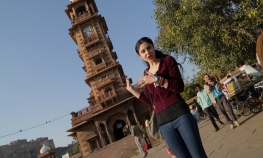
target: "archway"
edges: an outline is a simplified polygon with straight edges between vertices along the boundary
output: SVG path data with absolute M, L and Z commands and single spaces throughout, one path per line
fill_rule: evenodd
M 124 138 L 123 128 L 126 124 L 125 121 L 121 120 L 116 120 L 114 124 L 113 123 L 114 136 L 116 141 L 120 140 L 120 139 Z
M 80 6 L 76 11 L 77 16 L 78 16 L 86 12 L 86 8 L 84 6 Z
M 97 65 L 102 63 L 102 59 L 101 58 L 97 58 L 99 59 L 96 59 L 95 64 Z
M 103 138 L 105 141 L 105 145 L 111 144 L 110 143 L 106 130 L 106 129 L 104 125 L 105 124 L 100 124 L 99 126 L 101 130 L 101 134 Z

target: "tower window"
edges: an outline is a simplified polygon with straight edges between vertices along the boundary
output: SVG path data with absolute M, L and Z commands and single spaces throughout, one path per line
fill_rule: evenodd
M 86 8 L 83 6 L 79 7 L 76 11 L 77 16 L 78 16 L 85 13 L 86 12 Z
M 108 88 L 106 89 L 105 89 L 104 93 L 108 93 L 108 92 L 112 91 L 112 88 Z
M 100 58 L 98 59 L 96 59 L 95 64 L 97 65 L 102 63 L 102 59 Z
M 92 139 L 89 141 L 91 148 L 92 152 L 93 151 L 99 148 L 97 142 L 97 140 L 96 139 Z

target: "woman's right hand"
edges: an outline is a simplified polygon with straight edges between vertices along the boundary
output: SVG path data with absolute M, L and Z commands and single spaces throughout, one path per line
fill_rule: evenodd
M 129 92 L 133 87 L 131 85 L 129 78 L 126 76 L 126 88 Z

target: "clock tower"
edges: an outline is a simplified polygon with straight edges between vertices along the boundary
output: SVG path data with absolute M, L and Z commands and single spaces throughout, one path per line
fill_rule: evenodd
M 124 73 L 122 67 L 117 61 L 117 56 L 116 52 L 113 52 L 113 46 L 111 41 L 108 35 L 108 28 L 105 21 L 104 17 L 98 14 L 98 10 L 94 0 L 71 0 L 71 2 L 68 6 L 66 12 L 71 21 L 72 26 L 69 30 L 70 35 L 74 41 L 79 47 L 78 54 L 84 64 L 83 69 L 87 74 L 85 81 L 87 85 L 91 87 L 90 97 L 88 99 L 89 104 L 91 109 L 94 113 L 103 109 L 107 107 L 107 102 L 117 101 L 118 97 L 117 90 L 123 89 L 123 86 L 125 82 Z
M 110 144 L 112 148 L 117 145 L 113 150 L 107 149 L 106 156 L 111 157 L 108 155 L 112 154 L 119 155 L 121 150 L 116 150 L 115 148 L 132 148 L 137 149 L 137 146 L 123 146 L 123 138 L 131 139 L 133 143 L 131 145 L 135 145 L 133 137 L 127 137 L 130 136 L 128 129 L 132 122 L 137 122 L 137 124 L 144 124 L 145 119 L 149 118 L 150 115 L 148 107 L 144 105 L 128 92 L 125 87 L 125 76 L 121 65 L 117 60 L 117 54 L 113 50 L 113 45 L 108 34 L 108 28 L 105 19 L 98 12 L 98 10 L 94 0 L 70 0 L 70 3 L 65 11 L 71 22 L 71 27 L 69 30 L 69 34 L 73 40 L 78 46 L 77 54 L 83 62 L 83 69 L 86 73 L 85 83 L 92 88 L 87 99 L 89 104 L 90 105 L 81 110 L 76 112 L 71 112 L 72 117 L 71 122 L 73 127 L 66 132 L 71 132 L 70 136 L 77 138 L 79 147 L 81 151 L 80 155 L 83 156 L 94 155 L 94 152 L 102 152 L 104 151 L 99 149 L 106 148 Z M 118 141 L 120 145 L 118 147 Z

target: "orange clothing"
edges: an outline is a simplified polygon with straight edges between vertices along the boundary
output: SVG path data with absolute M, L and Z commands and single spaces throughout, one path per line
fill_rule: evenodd
M 256 53 L 260 61 L 261 65 L 262 68 L 263 66 L 263 33 L 261 33 L 261 35 L 257 38 L 256 49 Z

